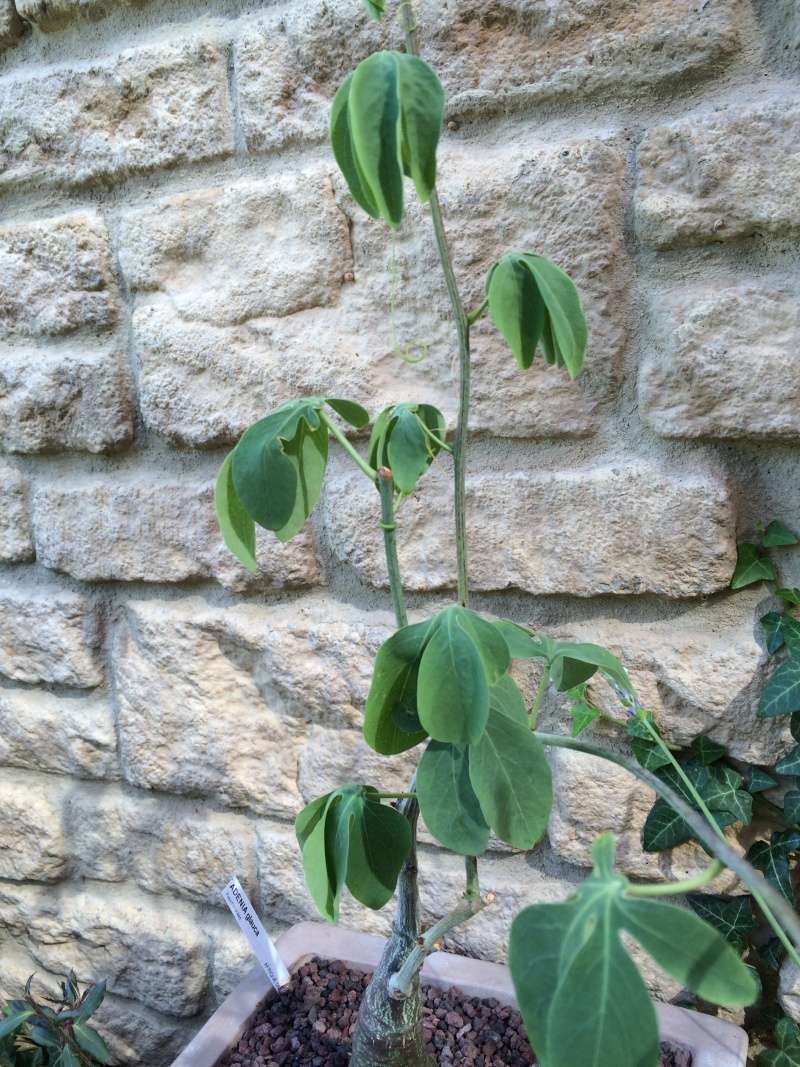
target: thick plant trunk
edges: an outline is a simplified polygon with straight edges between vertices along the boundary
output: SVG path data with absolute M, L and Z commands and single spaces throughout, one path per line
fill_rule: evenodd
M 353 1046 L 350 1067 L 435 1067 L 433 1059 L 426 1053 L 422 1027 L 421 997 L 418 978 L 415 982 L 410 996 L 400 1000 L 391 996 L 388 987 L 389 979 L 400 967 L 415 944 L 419 934 L 416 835 L 418 808 L 416 800 L 404 800 L 399 807 L 411 824 L 413 845 L 398 879 L 398 901 L 391 935 L 372 980 L 364 995 L 353 1037 Z

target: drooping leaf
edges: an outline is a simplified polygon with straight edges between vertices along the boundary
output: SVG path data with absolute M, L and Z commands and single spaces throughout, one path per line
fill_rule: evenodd
M 233 483 L 232 464 L 233 453 L 230 453 L 224 461 L 217 478 L 214 497 L 216 514 L 224 542 L 228 548 L 245 567 L 253 573 L 257 571 L 255 532 L 255 523 L 244 507 L 237 494 Z
M 99 1063 L 104 1064 L 110 1064 L 112 1060 L 111 1054 L 104 1040 L 98 1032 L 83 1021 L 77 1021 L 73 1024 L 72 1031 L 75 1040 L 81 1049 Z
M 783 813 L 787 824 L 792 825 L 796 825 L 800 824 L 800 790 L 795 789 L 785 792 L 783 799 Z
M 775 1031 L 778 1048 L 765 1050 L 760 1053 L 757 1060 L 757 1067 L 800 1067 L 800 1027 L 790 1019 L 784 1017 L 778 1023 Z
M 557 643 L 550 638 L 537 636 L 525 628 L 508 620 L 498 620 L 493 623 L 502 635 L 508 647 L 511 658 L 516 659 L 544 658 L 550 661 L 556 656 Z
M 469 747 L 444 743 L 431 740 L 428 745 L 417 769 L 416 784 L 421 814 L 429 830 L 446 848 L 463 855 L 481 855 L 487 847 L 490 832 L 469 777 Z
M 486 289 L 490 316 L 511 349 L 520 367 L 526 369 L 531 367 L 537 347 L 541 343 L 546 361 L 552 365 L 565 368 L 573 380 L 582 369 L 587 341 L 587 329 L 578 291 L 569 276 L 546 258 L 530 253 L 510 252 L 501 258 L 491 269 L 487 278 Z
M 777 653 L 784 644 L 785 639 L 783 632 L 783 627 L 786 620 L 789 616 L 782 612 L 773 612 L 767 613 L 761 617 L 760 622 L 764 632 L 767 651 L 771 654 Z
M 779 520 L 772 520 L 766 528 L 762 537 L 762 542 L 765 547 L 776 547 L 796 545 L 800 542 L 797 535 Z
M 725 746 L 704 735 L 700 735 L 694 739 L 691 745 L 691 749 L 694 754 L 700 761 L 703 765 L 710 765 L 722 759 L 726 754 L 726 750 Z
M 507 675 L 503 682 L 492 689 L 489 716 L 482 737 L 469 748 L 469 769 L 470 779 L 485 819 L 499 838 L 517 848 L 528 849 L 538 842 L 545 832 L 552 804 L 552 777 L 543 747 L 528 726 L 524 703 L 513 681 Z
M 423 728 L 407 730 L 403 726 L 417 721 L 417 692 L 419 665 L 430 630 L 430 621 L 403 627 L 383 643 L 376 658 L 370 690 L 367 698 L 363 731 L 365 739 L 374 750 L 383 755 L 395 755 L 415 746 L 428 736 Z
M 273 530 L 281 541 L 287 541 L 301 529 L 318 500 L 328 457 L 328 430 L 319 417 L 320 400 L 293 400 L 255 424 L 244 434 L 233 453 L 232 464 L 233 483 L 237 497 L 248 514 L 261 526 Z
M 730 584 L 731 589 L 737 590 L 760 581 L 776 581 L 777 577 L 772 563 L 761 551 L 757 545 L 750 543 L 740 543 L 738 547 L 737 563 Z
M 752 898 L 746 895 L 731 897 L 697 893 L 687 894 L 688 902 L 698 916 L 719 931 L 726 940 L 738 951 L 742 951 L 746 941 L 746 935 L 758 927 L 758 922 L 753 912 Z
M 361 405 L 349 400 L 337 398 L 326 398 L 326 402 L 342 419 L 355 428 L 360 429 L 368 425 L 369 421 L 369 413 Z
M 778 785 L 778 781 L 762 768 L 753 766 L 749 766 L 746 771 L 745 776 L 746 789 L 752 794 L 756 794 L 772 788 Z
M 417 702 L 420 721 L 432 738 L 457 744 L 471 743 L 479 740 L 485 728 L 489 713 L 489 690 L 505 673 L 511 663 L 506 643 L 495 627 L 475 613 L 459 606 L 443 609 L 433 620 L 419 667 Z
M 396 404 L 385 409 L 375 422 L 369 445 L 370 463 L 374 468 L 385 467 L 391 469 L 396 487 L 402 493 L 408 495 L 413 491 L 420 477 L 424 474 L 440 451 L 446 435 L 446 422 L 443 415 L 435 407 L 425 404 Z
M 353 77 L 351 73 L 341 85 L 332 102 L 330 120 L 330 138 L 335 159 L 346 181 L 351 194 L 358 204 L 373 218 L 378 218 L 380 214 L 378 205 L 361 171 L 354 149 L 349 108 L 348 106 Z
M 776 763 L 775 768 L 776 772 L 782 775 L 791 776 L 796 776 L 800 775 L 800 745 L 797 745 L 780 760 Z
M 788 658 L 774 670 L 762 692 L 758 713 L 761 717 L 772 717 L 791 714 L 800 711 L 800 654 Z

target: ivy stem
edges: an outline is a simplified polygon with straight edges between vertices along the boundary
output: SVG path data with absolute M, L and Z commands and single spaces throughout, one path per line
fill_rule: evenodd
M 654 774 L 627 757 L 580 739 L 536 731 L 535 736 L 546 746 L 564 748 L 582 752 L 617 764 L 645 783 L 670 804 L 692 830 L 695 837 L 713 854 L 735 873 L 744 884 L 748 886 L 767 920 L 794 962 L 800 967 L 800 920 L 790 905 L 772 885 L 745 859 L 739 855 L 717 831 L 708 825 L 702 816 L 676 792 Z
M 719 860 L 714 860 L 708 867 L 693 878 L 661 884 L 631 884 L 625 889 L 626 896 L 637 897 L 657 897 L 683 894 L 697 890 L 711 883 L 724 869 L 724 864 Z
M 469 599 L 466 527 L 466 462 L 467 458 L 471 368 L 470 357 L 470 324 L 459 292 L 444 226 L 438 192 L 434 186 L 430 196 L 429 204 L 437 247 L 457 331 L 459 358 L 459 408 L 453 448 L 454 466 L 454 501 L 459 603 L 466 608 Z M 406 48 L 409 55 L 418 55 L 417 24 L 412 4 L 408 2 L 401 5 Z
M 403 628 L 408 624 L 408 620 L 397 552 L 395 515 L 394 510 L 394 485 L 392 473 L 387 467 L 381 467 L 377 473 L 377 482 L 381 500 L 381 526 L 383 531 L 385 555 L 394 611 L 398 627 Z
M 326 425 L 329 431 L 339 443 L 360 469 L 374 484 L 377 478 L 377 472 L 365 461 L 339 428 L 328 418 L 324 412 L 320 411 L 319 416 Z

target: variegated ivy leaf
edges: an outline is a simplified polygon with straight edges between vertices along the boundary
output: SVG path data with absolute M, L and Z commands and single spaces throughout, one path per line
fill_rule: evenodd
M 792 714 L 800 711 L 800 653 L 795 653 L 778 666 L 773 672 L 762 692 L 758 713 L 762 717 L 772 717 Z
M 800 776 L 800 745 L 796 745 L 779 761 L 775 765 L 776 772 L 782 775 L 791 776 Z
M 752 865 L 762 872 L 767 880 L 793 905 L 794 899 L 790 871 L 790 855 L 800 847 L 800 831 L 783 831 L 772 834 L 769 841 L 756 841 L 748 851 L 747 858 Z
M 752 795 L 742 789 L 743 780 L 740 774 L 723 764 L 704 765 L 694 757 L 682 764 L 682 770 L 713 814 L 720 827 L 724 828 L 738 822 L 749 823 L 752 817 Z M 654 852 L 672 848 L 693 838 L 693 831 L 667 801 L 660 797 L 655 802 L 645 822 L 642 835 L 642 844 L 645 851 Z M 656 773 L 692 807 L 698 810 L 691 793 L 674 767 L 668 766 Z
M 745 772 L 745 784 L 747 789 L 752 795 L 773 788 L 778 785 L 777 780 L 765 770 L 761 768 L 753 766 L 749 766 Z

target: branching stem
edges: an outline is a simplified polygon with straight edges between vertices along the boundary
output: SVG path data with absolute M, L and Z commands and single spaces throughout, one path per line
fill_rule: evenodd
M 713 882 L 724 870 L 724 864 L 719 860 L 714 860 L 708 867 L 693 878 L 661 884 L 630 884 L 626 890 L 626 895 L 633 897 L 657 897 L 683 894 L 697 890 Z
M 362 457 L 350 442 L 341 430 L 324 412 L 320 411 L 319 416 L 326 425 L 329 431 L 365 475 L 374 483 L 376 483 L 377 473 Z

